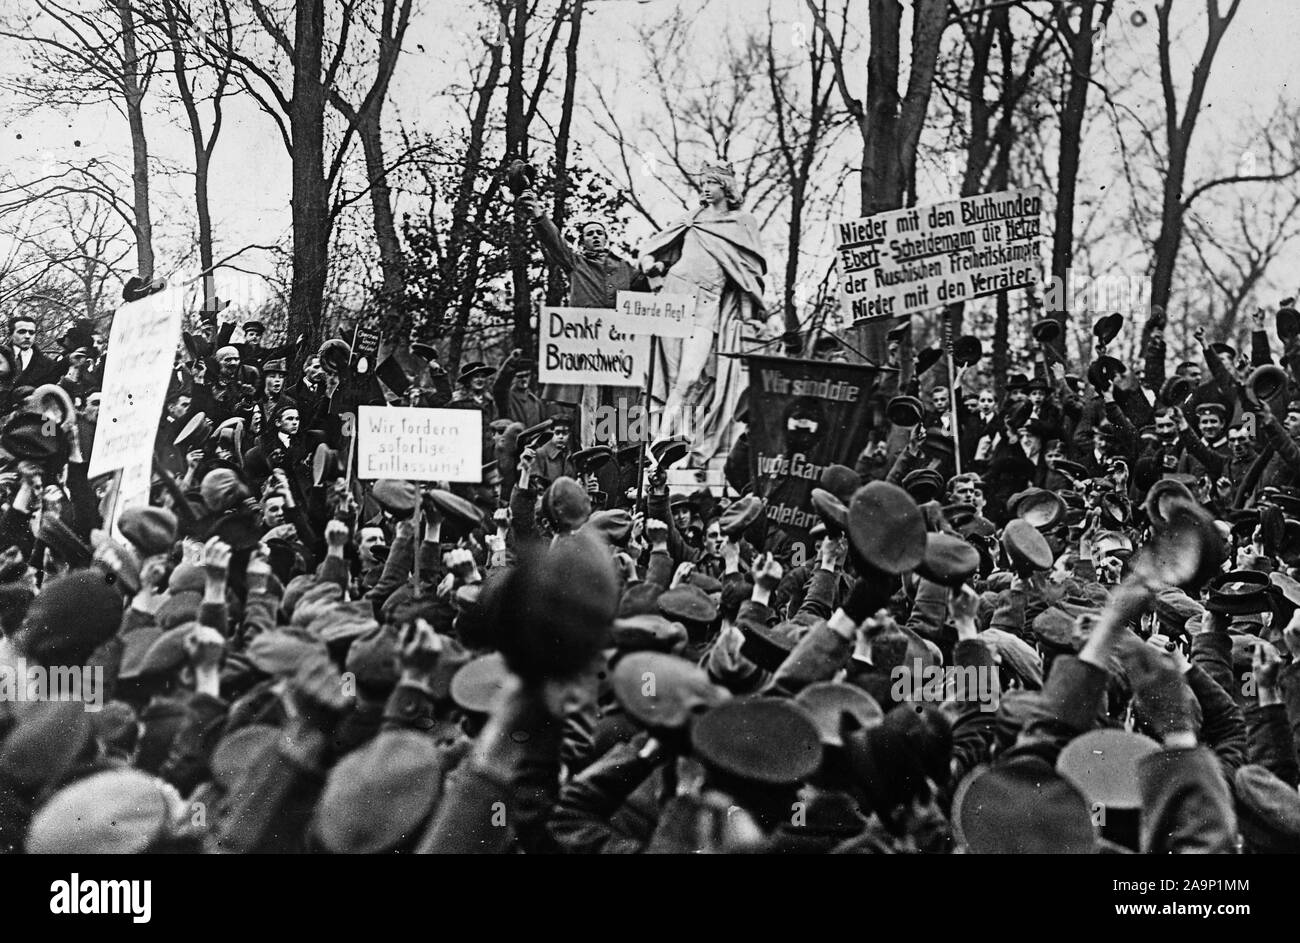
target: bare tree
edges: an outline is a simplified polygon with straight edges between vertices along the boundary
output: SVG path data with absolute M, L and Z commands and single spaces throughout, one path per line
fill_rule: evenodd
M 150 159 L 144 119 L 144 100 L 157 68 L 157 51 L 141 45 L 135 10 L 128 0 L 80 8 L 53 0 L 33 0 L 38 15 L 20 20 L 16 17 L 0 21 L 0 36 L 20 42 L 29 54 L 29 68 L 8 86 L 27 101 L 30 108 L 75 108 L 97 103 L 109 103 L 127 122 L 131 142 L 132 230 L 136 245 L 137 271 L 144 277 L 151 277 L 154 270 L 153 232 L 150 199 Z
M 215 250 L 209 191 L 210 167 L 224 119 L 224 99 L 232 84 L 233 63 L 230 55 L 216 51 L 195 32 L 200 30 L 186 0 L 158 0 L 159 6 L 146 10 L 143 18 L 162 33 L 164 46 L 170 54 L 174 91 L 185 112 L 194 160 L 194 192 L 199 262 L 203 273 L 202 294 L 205 308 L 215 301 Z M 220 49 L 233 47 L 233 24 L 227 0 L 214 0 L 212 26 L 221 32 Z M 201 88 L 199 73 L 211 73 L 211 85 L 205 92 Z M 205 124 L 200 107 L 206 101 L 212 117 Z
M 637 27 L 637 40 L 644 53 L 651 92 L 643 97 L 648 105 L 630 122 L 625 100 L 612 89 L 593 86 L 592 121 L 614 147 L 618 165 L 602 168 L 623 186 L 630 206 L 656 229 L 662 225 L 651 208 L 659 196 L 674 200 L 684 211 L 695 207 L 695 182 L 703 163 L 721 160 L 732 165 L 747 208 L 763 226 L 772 220 L 786 199 L 786 173 L 774 160 L 779 160 L 765 35 L 755 31 L 724 35 L 721 49 L 706 56 L 691 40 L 702 32 L 696 28 L 697 15 L 679 7 L 663 21 Z
M 1238 10 L 1241 0 L 1231 0 L 1226 12 L 1221 11 L 1218 0 L 1206 0 L 1207 30 L 1205 41 L 1192 73 L 1186 99 L 1179 107 L 1171 51 L 1170 17 L 1173 7 L 1172 0 L 1164 0 L 1156 7 L 1158 55 L 1164 112 L 1164 134 L 1161 212 L 1159 230 L 1153 244 L 1153 267 L 1151 293 L 1151 307 L 1164 309 L 1168 306 L 1184 230 L 1184 216 L 1197 197 L 1214 187 L 1239 179 L 1236 175 L 1208 181 L 1187 191 L 1185 187 L 1189 155 L 1214 60 L 1221 41 Z
M 382 0 L 378 27 L 375 31 L 376 65 L 373 80 L 363 90 L 358 105 L 350 102 L 339 87 L 328 88 L 330 102 L 351 125 L 355 125 L 364 155 L 374 234 L 379 254 L 382 282 L 380 301 L 385 314 L 386 333 L 391 335 L 398 326 L 400 315 L 399 303 L 405 291 L 405 263 L 395 221 L 388 177 L 391 169 L 385 159 L 382 123 L 383 109 L 391 80 L 411 18 L 412 0 Z
M 321 316 L 328 273 L 330 237 L 339 213 L 384 183 L 381 173 L 366 186 L 346 195 L 338 192 L 352 143 L 364 121 L 372 121 L 371 131 L 378 133 L 378 114 L 400 47 L 399 24 L 403 31 L 409 16 L 409 1 L 404 5 L 405 15 L 389 0 L 380 16 L 381 51 L 372 80 L 360 104 L 350 105 L 340 96 L 344 73 L 370 67 L 357 61 L 369 55 L 354 48 L 353 31 L 365 31 L 365 9 L 352 0 L 330 7 L 328 22 L 325 0 L 304 0 L 275 8 L 266 0 L 248 0 L 255 20 L 249 29 L 237 30 L 231 44 L 213 30 L 205 33 L 208 44 L 234 62 L 239 83 L 273 120 L 292 161 L 291 211 L 293 234 L 292 280 L 288 314 L 288 335 L 316 343 L 322 337 Z M 327 133 L 327 105 L 332 101 L 336 110 L 344 101 L 343 121 Z M 271 52 L 258 57 L 256 37 L 259 33 L 271 40 Z M 306 356 L 307 348 L 299 347 L 299 356 Z M 382 163 L 382 149 L 374 156 Z
M 1051 74 L 1043 68 L 1057 32 L 1051 18 L 1039 15 L 1031 3 L 1017 4 L 974 5 L 967 11 L 954 13 L 953 18 L 960 28 L 962 40 L 941 62 L 934 84 L 953 116 L 952 120 L 966 158 L 958 192 L 963 197 L 1005 188 L 1010 184 L 1012 151 L 1019 143 L 1025 116 L 1021 114 L 1022 107 L 1034 108 Z M 948 305 L 945 310 L 953 331 L 960 334 L 965 306 L 961 302 Z M 1007 347 L 994 343 L 994 374 L 1004 375 L 1007 364 Z M 1005 325 L 995 333 L 1005 335 Z M 1013 12 L 1019 15 L 1013 26 Z M 1009 312 L 1009 305 L 997 309 Z
M 1300 188 L 1292 186 L 1263 200 L 1251 188 L 1233 188 L 1229 207 L 1218 207 L 1214 223 L 1194 211 L 1187 216 L 1187 239 L 1213 295 L 1218 295 L 1221 305 L 1217 319 L 1209 325 L 1213 337 L 1244 339 L 1249 321 L 1242 316 L 1247 308 L 1258 304 L 1259 291 L 1266 285 L 1270 266 L 1300 238 Z
M 558 123 L 555 138 L 553 165 L 554 169 L 554 195 L 552 220 L 561 232 L 566 224 L 571 176 L 568 164 L 570 140 L 578 74 L 578 54 L 585 0 L 570 0 L 568 16 L 570 25 L 565 50 L 565 76 Z M 561 305 L 568 288 L 566 272 L 560 265 L 552 265 L 548 267 L 546 299 L 548 305 Z
M 46 336 L 55 336 L 75 318 L 99 319 L 115 310 L 116 286 L 125 276 L 123 262 L 133 251 L 132 231 L 108 204 L 89 193 L 70 191 L 46 197 L 0 216 L 0 243 L 6 247 L 4 257 L 0 259 L 0 307 L 21 302 L 44 312 L 43 321 Z
M 1098 31 L 1104 30 L 1113 11 L 1114 0 L 1083 0 L 1074 7 L 1058 6 L 1055 18 L 1056 28 L 1066 48 L 1066 91 L 1060 110 L 1057 170 L 1055 185 L 1056 200 L 1052 241 L 1051 276 L 1064 286 L 1072 266 L 1074 253 L 1076 198 L 1084 124 L 1086 116 L 1089 90 L 1093 82 L 1093 59 Z M 1062 306 L 1049 309 L 1046 313 L 1060 322 L 1063 328 L 1060 353 L 1064 354 L 1068 309 Z M 1072 22 L 1071 12 L 1075 7 L 1079 13 Z
M 800 320 L 797 302 L 805 213 L 815 187 L 814 171 L 844 125 L 838 112 L 831 104 L 834 82 L 826 37 L 819 30 L 809 38 L 807 52 L 806 101 L 798 101 L 798 93 L 789 77 L 789 68 L 778 61 L 774 41 L 775 25 L 769 3 L 766 45 L 766 69 L 777 141 L 774 169 L 782 175 L 788 194 L 787 237 L 785 271 L 782 302 L 785 326 L 785 348 L 793 355 L 800 351 Z M 828 0 L 818 0 L 824 17 Z M 844 45 L 844 23 L 838 42 Z
M 900 93 L 902 5 L 898 0 L 868 0 L 869 54 L 866 71 L 865 99 L 850 91 L 855 81 L 829 18 L 814 0 L 805 0 L 820 32 L 827 42 L 836 81 L 845 106 L 853 118 L 862 139 L 860 194 L 860 212 L 865 216 L 903 207 L 910 194 L 914 198 L 917 149 L 928 111 L 941 38 L 948 22 L 949 0 L 918 0 L 913 4 L 910 61 L 906 90 Z M 882 362 L 888 320 L 866 323 L 858 334 L 860 349 L 869 357 Z M 852 0 L 846 0 L 839 14 L 847 20 Z

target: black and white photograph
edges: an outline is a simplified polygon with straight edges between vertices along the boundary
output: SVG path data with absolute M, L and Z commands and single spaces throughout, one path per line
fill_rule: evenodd
M 1278 901 L 1243 858 L 1300 852 L 1300 96 L 1293 74 L 1300 5 L 1282 0 L 6 0 L 0 7 L 0 851 L 31 861 L 31 912 L 146 925 L 185 897 L 169 888 L 199 855 L 630 855 L 833 856 L 1001 854 L 1026 892 L 1055 880 L 1028 855 L 1088 855 L 1087 906 L 1115 923 L 1165 917 L 1228 927 Z M 876 895 L 919 893 L 896 868 L 868 878 Z M 1235 856 L 1194 873 L 1168 855 Z M 125 871 L 94 855 L 151 856 Z M 1145 871 L 1124 855 L 1166 856 Z

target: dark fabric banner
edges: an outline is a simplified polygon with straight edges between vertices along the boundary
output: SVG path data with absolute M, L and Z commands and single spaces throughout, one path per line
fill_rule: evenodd
M 752 355 L 745 357 L 749 371 L 749 427 L 750 469 L 756 493 L 767 500 L 767 523 L 769 538 L 780 530 L 787 539 L 768 542 L 770 546 L 784 546 L 798 562 L 815 558 L 815 548 L 808 532 L 818 521 L 809 498 L 827 465 L 840 464 L 853 468 L 866 443 L 875 407 L 874 396 L 881 368 L 866 365 Z

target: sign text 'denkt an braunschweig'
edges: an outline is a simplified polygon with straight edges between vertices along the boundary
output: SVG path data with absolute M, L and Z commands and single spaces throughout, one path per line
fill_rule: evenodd
M 884 213 L 837 224 L 836 233 L 840 291 L 844 309 L 855 321 L 898 316 L 1039 283 L 1043 269 L 1040 189 L 990 193 L 949 202 Z

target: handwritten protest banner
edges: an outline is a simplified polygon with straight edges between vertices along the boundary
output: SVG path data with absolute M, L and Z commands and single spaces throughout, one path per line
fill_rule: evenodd
M 756 493 L 765 498 L 769 537 L 781 531 L 792 554 L 802 560 L 814 559 L 814 546 L 808 531 L 820 520 L 811 506 L 811 496 L 828 464 L 842 464 L 853 468 L 874 424 L 872 396 L 881 369 L 864 365 L 751 355 L 745 357 L 749 372 L 749 431 L 750 469 Z
M 364 375 L 375 369 L 381 339 L 382 317 L 376 313 L 367 316 L 360 321 L 355 329 L 351 349 L 352 364 L 356 373 Z
M 178 303 L 174 292 L 163 291 L 120 306 L 115 314 L 110 334 L 104 372 L 100 409 L 88 471 L 91 477 L 122 469 L 134 469 L 133 480 L 143 480 L 146 501 L 155 439 L 175 361 L 180 335 L 183 306 Z
M 357 448 L 358 456 L 358 479 L 393 479 L 417 481 L 480 482 L 482 467 L 482 413 L 477 410 L 443 409 L 360 405 Z
M 539 335 L 538 378 L 541 383 L 608 386 L 643 386 L 649 362 L 649 334 L 631 334 L 624 317 L 608 309 L 584 308 L 542 307 Z
M 647 292 L 618 291 L 614 313 L 618 316 L 620 329 L 632 334 L 665 337 L 690 337 L 696 329 L 696 299 L 691 295 L 658 294 Z
M 955 201 L 888 212 L 836 225 L 836 248 L 843 310 L 856 321 L 898 316 L 1040 283 L 1043 271 L 1041 190 L 1035 188 L 984 194 Z

